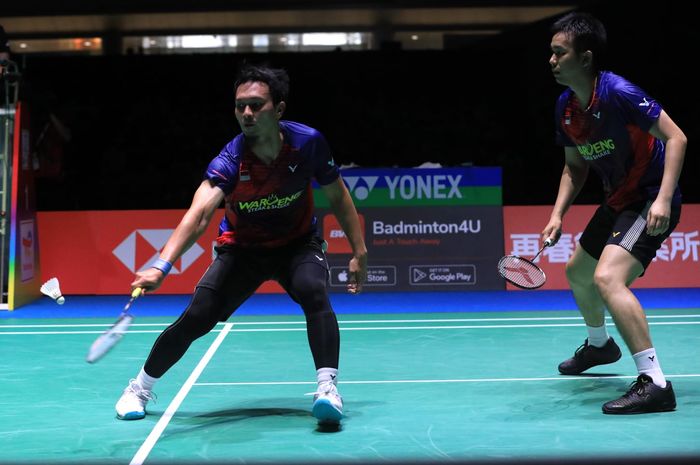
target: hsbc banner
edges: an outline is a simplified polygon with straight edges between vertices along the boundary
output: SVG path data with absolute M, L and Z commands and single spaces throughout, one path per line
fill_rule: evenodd
M 42 281 L 55 276 L 59 279 L 64 294 L 124 294 L 130 291 L 129 285 L 133 281 L 135 272 L 148 268 L 155 261 L 170 235 L 179 223 L 186 210 L 141 210 L 133 211 L 38 212 Z M 173 266 L 168 277 L 158 292 L 164 294 L 189 294 L 213 259 L 213 249 L 218 231 L 218 222 L 225 212 L 221 209 L 216 212 L 207 230 L 200 238 Z M 280 292 L 281 288 L 275 282 L 262 285 L 261 292 Z
M 503 254 L 501 176 L 500 168 L 480 168 L 467 167 L 444 169 L 401 169 L 379 170 L 357 169 L 344 170 L 342 174 L 359 212 L 369 256 L 368 278 L 364 288 L 368 291 L 431 291 L 504 289 L 503 281 L 497 274 L 496 263 Z M 330 267 L 330 282 L 332 291 L 343 292 L 348 281 L 348 262 L 351 257 L 351 249 L 340 226 L 332 213 L 326 208 L 327 202 L 319 190 L 316 194 L 317 211 L 324 237 L 329 245 L 327 253 Z
M 680 222 L 670 237 L 665 240 L 645 275 L 634 282 L 632 288 L 652 288 L 700 287 L 699 258 L 700 234 L 700 205 L 696 204 L 683 205 Z M 593 205 L 573 205 L 564 217 L 563 234 L 555 246 L 545 249 L 536 262 L 546 272 L 547 282 L 541 289 L 569 289 L 565 274 L 565 265 L 572 255 L 584 229 L 597 207 Z M 552 206 L 513 206 L 504 208 L 504 236 L 506 252 L 527 257 L 535 256 L 540 246 L 540 233 L 547 223 L 551 213 Z M 517 289 L 513 286 L 508 285 L 508 289 Z

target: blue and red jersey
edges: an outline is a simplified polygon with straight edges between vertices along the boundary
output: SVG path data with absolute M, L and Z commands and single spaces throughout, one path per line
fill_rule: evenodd
M 248 246 L 274 247 L 283 245 L 315 231 L 317 221 L 315 216 L 311 181 L 313 177 L 321 185 L 327 185 L 335 181 L 340 175 L 326 140 L 320 132 L 308 126 L 290 121 L 280 121 L 280 129 L 283 135 L 283 145 L 277 157 L 268 165 L 247 149 L 244 135 L 240 134 L 227 144 L 210 163 L 206 171 L 206 178 L 222 189 L 226 196 L 226 213 L 219 226 L 218 244 L 237 244 Z
M 601 177 L 606 196 L 606 203 L 617 212 L 636 202 L 656 199 L 664 172 L 665 144 L 650 134 L 649 130 L 661 114 L 662 108 L 657 102 L 636 85 L 609 71 L 603 71 L 598 75 L 591 100 L 587 108 L 579 102 L 572 90 L 568 89 L 561 94 L 556 105 L 556 139 L 558 144 L 577 148 L 578 152 Z M 673 204 L 681 204 L 680 191 L 677 186 L 673 200 Z

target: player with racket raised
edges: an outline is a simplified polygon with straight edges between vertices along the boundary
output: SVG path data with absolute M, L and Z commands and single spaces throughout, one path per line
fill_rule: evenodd
M 225 201 L 226 211 L 219 228 L 217 256 L 197 285 L 190 303 L 178 319 L 158 337 L 142 369 L 126 388 L 116 405 L 117 418 L 128 420 L 144 418 L 146 402 L 152 399 L 152 387 L 185 353 L 192 342 L 212 330 L 219 321 L 224 321 L 267 280 L 276 280 L 301 307 L 306 317 L 308 340 L 317 372 L 318 385 L 311 410 L 320 423 L 338 423 L 342 416 L 342 400 L 337 389 L 340 338 L 338 324 L 328 297 L 328 268 L 323 240 L 318 235 L 311 185 L 312 178 L 319 183 L 352 248 L 349 293 L 360 293 L 367 274 L 367 252 L 357 212 L 332 156 L 328 143 L 320 132 L 302 124 L 281 119 L 287 104 L 289 78 L 285 70 L 245 64 L 235 80 L 235 115 L 243 133 L 229 142 L 211 162 L 188 210 L 166 244 L 153 267 L 138 274 L 131 287 L 152 291 L 159 287 L 174 263 L 206 229 L 217 208 Z M 266 363 L 262 360 L 250 363 Z
M 556 103 L 557 142 L 564 147 L 565 163 L 557 197 L 550 220 L 542 232 L 543 240 L 559 240 L 563 216 L 584 184 L 591 168 L 601 177 L 605 192 L 605 200 L 590 220 L 566 269 L 567 278 L 588 330 L 588 337 L 571 358 L 559 364 L 559 372 L 568 375 L 579 374 L 597 365 L 613 363 L 621 357 L 620 349 L 609 335 L 605 325 L 605 308 L 609 311 L 636 364 L 638 376 L 626 394 L 603 405 L 603 412 L 609 414 L 628 414 L 674 410 L 676 402 L 672 384 L 665 377 L 651 340 L 644 310 L 629 287 L 647 268 L 664 241 L 678 224 L 681 208 L 681 196 L 678 186 L 687 144 L 686 137 L 657 101 L 636 85 L 611 72 L 601 70 L 601 57 L 607 42 L 606 30 L 599 20 L 585 13 L 573 12 L 559 19 L 552 26 L 551 55 L 549 62 L 556 81 L 567 87 Z

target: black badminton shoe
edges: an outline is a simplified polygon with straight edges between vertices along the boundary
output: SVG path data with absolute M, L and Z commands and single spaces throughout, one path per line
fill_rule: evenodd
M 629 391 L 619 398 L 615 400 L 605 403 L 602 407 L 603 414 L 635 414 L 673 411 L 676 407 L 676 399 L 671 382 L 667 381 L 666 387 L 662 388 L 652 382 L 652 378 L 645 374 L 640 374 L 636 381 L 631 384 Z
M 558 369 L 561 374 L 568 375 L 577 375 L 594 366 L 613 363 L 621 358 L 621 352 L 619 347 L 611 337 L 604 346 L 600 348 L 593 346 L 588 343 L 588 339 L 576 350 L 573 357 L 566 360 L 559 364 Z

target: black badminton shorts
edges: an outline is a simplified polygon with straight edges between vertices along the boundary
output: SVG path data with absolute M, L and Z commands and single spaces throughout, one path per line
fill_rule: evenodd
M 236 245 L 223 245 L 215 248 L 217 255 L 196 286 L 214 290 L 221 308 L 227 309 L 218 317 L 221 321 L 225 320 L 267 280 L 276 280 L 295 301 L 297 293 L 294 285 L 304 286 L 306 281 L 312 281 L 328 283 L 329 269 L 324 249 L 324 240 L 315 235 L 304 237 L 286 245 L 274 248 L 256 247 L 247 247 Z M 326 288 L 322 288 L 322 292 L 327 292 Z
M 579 242 L 583 249 L 594 258 L 599 259 L 605 246 L 611 244 L 621 246 L 632 254 L 643 266 L 645 270 L 654 258 L 663 241 L 668 238 L 679 222 L 681 210 L 681 205 L 672 206 L 669 228 L 662 234 L 655 236 L 651 236 L 646 233 L 646 217 L 651 203 L 650 201 L 631 205 L 618 212 L 604 204 L 597 209 L 581 236 Z

